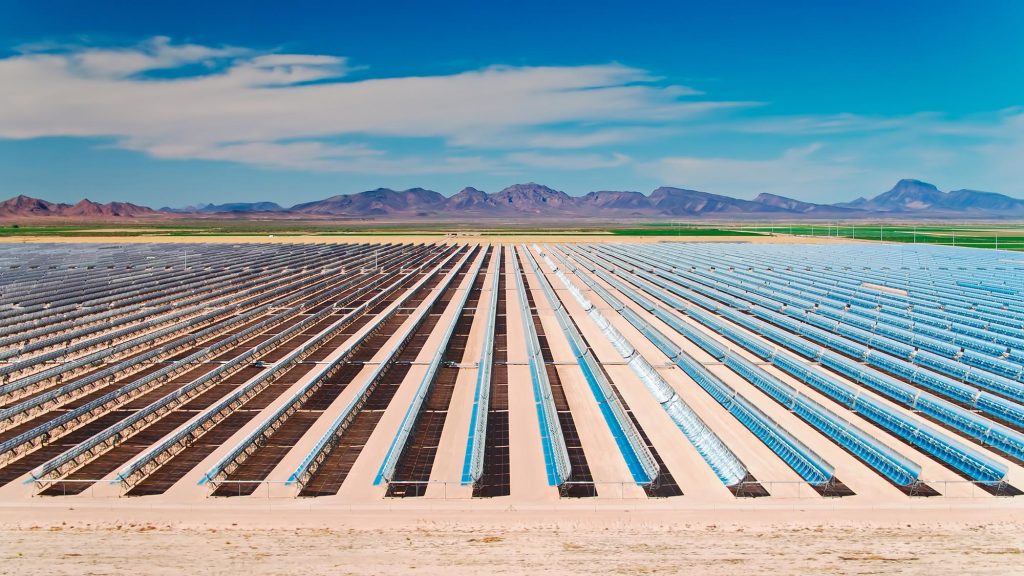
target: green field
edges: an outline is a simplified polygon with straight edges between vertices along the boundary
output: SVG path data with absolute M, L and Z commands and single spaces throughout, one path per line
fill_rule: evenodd
M 765 236 L 763 232 L 752 230 L 745 231 L 741 230 L 717 228 L 703 228 L 691 227 L 683 228 L 653 227 L 612 229 L 608 231 L 612 234 L 630 236 L 667 236 L 684 237 L 707 236 Z
M 300 236 L 359 236 L 364 235 L 387 236 L 445 236 L 450 232 L 467 232 L 484 237 L 505 236 L 604 236 L 610 234 L 628 236 L 762 236 L 762 232 L 734 230 L 717 227 L 653 223 L 636 224 L 631 227 L 618 227 L 600 223 L 569 227 L 554 225 L 548 228 L 509 225 L 490 228 L 476 228 L 463 224 L 452 225 L 440 223 L 406 224 L 349 225 L 319 221 L 184 221 L 179 224 L 108 224 L 33 226 L 0 226 L 0 236 L 67 237 L 89 236 L 94 237 L 155 237 L 164 236 L 187 237 L 222 236 L 251 237 L 272 235 L 281 237 Z
M 6 236 L 99 237 L 143 237 L 178 236 L 185 237 L 226 236 L 249 237 L 273 235 L 282 237 L 315 235 L 320 236 L 372 235 L 391 236 L 428 235 L 445 236 L 444 232 L 436 230 L 418 231 L 419 228 L 388 227 L 376 229 L 344 228 L 320 224 L 309 225 L 286 222 L 240 222 L 221 223 L 192 223 L 180 226 L 166 225 L 103 224 L 72 226 L 0 226 L 0 237 Z
M 789 236 L 847 238 L 862 241 L 883 241 L 1011 250 L 1024 250 L 1024 225 L 903 225 L 870 223 L 812 224 L 747 223 L 732 225 L 671 222 L 632 222 L 628 224 L 590 223 L 548 227 L 507 225 L 479 228 L 467 224 L 425 223 L 388 223 L 268 220 L 183 220 L 174 222 L 115 224 L 0 225 L 0 237 L 102 237 L 114 240 L 120 237 L 195 237 L 224 236 L 253 237 L 273 235 L 282 237 L 305 236 L 432 236 L 443 237 L 452 232 L 470 233 L 474 236 L 487 237 L 520 236 L 604 236 L 659 237 L 684 239 L 688 237 L 722 237 Z
M 918 225 L 866 224 L 811 225 L 805 224 L 793 225 L 783 224 L 766 226 L 762 224 L 740 227 L 743 230 L 780 235 L 847 238 L 860 240 L 928 244 L 1008 250 L 1024 250 L 1024 225 Z

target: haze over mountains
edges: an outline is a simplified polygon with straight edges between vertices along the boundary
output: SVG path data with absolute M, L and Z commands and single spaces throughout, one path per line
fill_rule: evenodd
M 164 207 L 159 210 L 163 212 L 215 214 L 220 213 L 268 212 L 281 212 L 287 210 L 275 202 L 245 202 L 243 203 L 227 203 L 218 205 L 212 204 L 203 204 L 181 208 L 176 208 Z
M 818 204 L 767 193 L 759 194 L 751 200 L 680 188 L 660 187 L 648 195 L 632 191 L 597 191 L 576 197 L 540 184 L 517 184 L 491 194 L 468 186 L 451 197 L 421 187 L 400 191 L 383 188 L 354 194 L 343 194 L 286 208 L 272 202 L 233 203 L 157 210 L 122 202 L 102 204 L 84 200 L 74 205 L 53 203 L 19 195 L 0 204 L 0 218 L 11 219 L 53 216 L 69 219 L 111 219 L 145 217 L 233 217 L 388 220 L 429 219 L 439 220 L 608 219 L 706 218 L 711 219 L 845 219 L 872 218 L 931 219 L 971 218 L 976 219 L 1024 219 L 1024 200 L 995 193 L 970 190 L 943 192 L 930 183 L 908 179 L 899 181 L 892 189 L 870 199 L 864 198 L 836 204 Z

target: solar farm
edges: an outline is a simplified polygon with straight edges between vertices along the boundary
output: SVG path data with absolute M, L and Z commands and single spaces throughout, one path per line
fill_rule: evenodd
M 338 504 L 378 507 L 449 501 L 472 507 L 626 501 L 647 506 L 758 506 L 784 502 L 863 507 L 935 502 L 1018 506 L 1024 485 L 1024 259 L 1019 253 L 925 244 L 851 242 L 838 239 L 815 243 L 701 242 L 523 242 L 449 241 L 372 243 L 10 244 L 0 248 L 0 501 L 18 503 L 105 501 L 231 505 L 270 498 L 327 507 Z

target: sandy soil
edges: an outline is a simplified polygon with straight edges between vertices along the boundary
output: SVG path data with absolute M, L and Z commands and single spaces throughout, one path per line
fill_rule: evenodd
M 944 514 L 915 514 L 912 520 L 897 513 L 868 513 L 839 520 L 817 513 L 754 515 L 725 514 L 718 520 L 686 515 L 604 512 L 562 514 L 514 512 L 469 515 L 434 512 L 427 516 L 375 512 L 367 513 L 299 514 L 256 512 L 214 515 L 193 511 L 35 510 L 33 514 L 11 509 L 0 511 L 0 574 L 182 574 L 327 574 L 711 574 L 1001 574 L 1024 573 L 1024 518 L 1003 514 L 959 514 L 952 521 Z

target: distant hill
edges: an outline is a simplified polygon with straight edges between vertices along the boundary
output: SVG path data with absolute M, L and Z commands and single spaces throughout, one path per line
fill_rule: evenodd
M 1024 219 L 1024 200 L 996 193 L 971 190 L 941 191 L 933 184 L 905 178 L 889 190 L 873 197 L 835 204 L 818 204 L 769 193 L 760 193 L 750 200 L 684 188 L 660 187 L 647 195 L 634 191 L 595 191 L 579 197 L 536 183 L 515 184 L 491 194 L 469 186 L 449 198 L 436 191 L 418 188 L 399 191 L 383 188 L 351 194 L 342 194 L 285 208 L 273 202 L 205 204 L 183 208 L 163 208 L 158 211 L 124 202 L 100 204 L 85 199 L 74 205 L 53 203 L 23 195 L 0 202 L 0 219 L 11 220 L 53 217 L 100 220 L 130 218 L 220 217 L 247 218 L 398 220 L 428 219 L 453 221 L 482 219 L 515 220 L 618 219 L 686 218 L 691 219 L 920 219 Z
M 163 207 L 158 210 L 161 212 L 187 214 L 224 214 L 257 212 L 283 212 L 288 210 L 276 203 L 263 201 L 264 202 L 242 202 L 218 204 L 201 204 L 179 208 Z
M 43 200 L 20 195 L 0 203 L 0 218 L 17 219 L 22 218 L 57 217 L 93 220 L 129 218 L 148 216 L 157 216 L 158 212 L 150 208 L 129 203 L 121 202 L 112 202 L 103 204 L 84 199 L 74 205 L 53 203 Z
M 795 212 L 815 217 L 835 217 L 839 218 L 855 216 L 861 211 L 856 209 L 843 207 L 835 205 L 810 203 L 769 193 L 761 193 L 752 201 L 791 212 Z
M 0 216 L 9 217 L 50 216 L 56 215 L 65 208 L 70 207 L 70 205 L 64 204 L 55 204 L 47 201 L 29 197 L 24 195 L 20 195 L 9 199 L 0 203 Z
M 505 188 L 494 195 L 496 201 L 499 205 L 517 212 L 540 215 L 552 215 L 560 213 L 578 214 L 576 199 L 561 191 L 530 182 L 526 184 L 518 184 Z
M 205 213 L 248 212 L 278 212 L 285 211 L 285 208 L 274 202 L 254 202 L 250 203 L 229 203 L 216 205 L 210 204 L 203 206 L 199 211 Z
M 497 205 L 493 199 L 487 193 L 472 187 L 467 187 L 445 201 L 445 209 L 451 211 L 457 211 L 461 213 L 469 213 L 490 212 L 497 209 Z
M 150 208 L 124 202 L 112 202 L 103 204 L 84 199 L 78 203 L 62 209 L 60 215 L 69 217 L 90 218 L 111 218 L 148 216 L 155 215 L 156 211 Z
M 988 214 L 995 216 L 1024 216 L 1024 200 L 1014 198 L 997 193 L 966 190 L 943 192 L 932 184 L 913 179 L 905 179 L 899 181 L 892 189 L 870 199 L 860 198 L 851 202 L 838 204 L 835 206 L 873 212 L 932 215 L 940 216 L 961 214 L 965 215 Z
M 313 215 L 366 218 L 430 217 L 454 220 L 471 217 L 520 219 L 534 217 L 557 219 L 576 217 L 599 219 L 623 217 L 642 218 L 684 217 L 693 218 L 874 218 L 891 216 L 946 217 L 961 215 L 998 218 L 1024 217 L 1024 201 L 998 194 L 963 190 L 944 194 L 932 185 L 914 180 L 901 180 L 894 188 L 873 198 L 838 204 L 820 204 L 802 201 L 775 194 L 761 193 L 751 200 L 681 188 L 660 187 L 648 195 L 633 191 L 594 191 L 578 198 L 537 183 L 516 184 L 491 194 L 469 186 L 448 199 L 436 192 L 419 188 L 397 191 L 384 188 L 348 195 L 341 195 L 292 207 L 289 211 Z
M 786 213 L 786 209 L 746 200 L 742 200 L 726 196 L 693 190 L 668 187 L 661 187 L 652 192 L 650 199 L 651 203 L 661 214 L 675 216 L 688 216 L 714 214 L 741 214 Z
M 639 192 L 631 191 L 595 191 L 587 194 L 576 201 L 580 206 L 597 210 L 625 210 L 640 215 L 652 214 L 656 212 L 648 197 Z
M 296 213 L 316 215 L 375 216 L 398 215 L 421 215 L 433 212 L 444 206 L 447 199 L 440 193 L 420 188 L 415 188 L 399 192 L 384 188 L 348 195 L 338 195 L 322 200 L 295 205 L 289 210 Z

